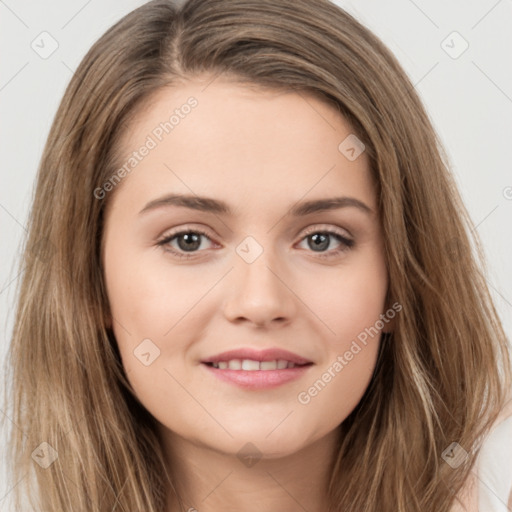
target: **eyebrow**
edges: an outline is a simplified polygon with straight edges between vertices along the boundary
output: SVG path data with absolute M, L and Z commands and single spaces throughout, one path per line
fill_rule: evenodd
M 232 215 L 233 213 L 227 203 L 223 201 L 211 198 L 192 195 L 170 194 L 151 201 L 139 212 L 139 215 L 158 208 L 174 206 L 183 207 L 199 211 L 217 214 Z M 353 197 L 342 196 L 342 197 L 327 198 L 300 202 L 291 207 L 288 215 L 296 217 L 347 207 L 354 207 L 367 214 L 374 214 L 373 210 L 363 202 Z

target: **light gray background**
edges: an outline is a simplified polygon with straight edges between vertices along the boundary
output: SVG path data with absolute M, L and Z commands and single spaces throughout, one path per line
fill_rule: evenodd
M 512 338 L 512 229 L 512 166 L 511 161 L 512 129 L 512 0 L 390 0 L 385 2 L 376 0 L 342 1 L 337 2 L 378 35 L 397 57 L 414 83 L 447 150 L 461 191 L 486 252 L 489 266 L 489 283 L 508 335 Z M 47 2 L 16 0 L 0 0 L 0 45 L 2 52 L 0 63 L 0 230 L 1 242 L 0 279 L 0 356 L 3 360 L 11 332 L 17 276 L 18 248 L 23 236 L 37 167 L 54 114 L 73 71 L 94 41 L 121 16 L 146 2 L 134 0 L 54 0 Z M 32 43 L 49 48 L 49 40 L 39 35 L 45 30 L 58 42 L 58 49 L 45 60 L 31 48 Z M 10 511 L 9 492 L 4 483 L 5 468 L 0 466 L 0 510 Z M 455 31 L 470 45 L 465 52 L 453 59 L 463 48 L 464 42 Z M 5 445 L 3 433 L 0 449 Z

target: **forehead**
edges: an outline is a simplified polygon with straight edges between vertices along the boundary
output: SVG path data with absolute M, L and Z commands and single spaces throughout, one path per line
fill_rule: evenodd
M 124 134 L 120 147 L 118 165 L 127 171 L 115 190 L 115 201 L 119 196 L 138 204 L 164 193 L 175 192 L 219 197 L 238 207 L 253 205 L 261 207 L 279 202 L 347 194 L 354 195 L 375 206 L 374 190 L 366 155 L 364 151 L 355 159 L 347 157 L 346 148 L 351 145 L 355 136 L 348 122 L 332 107 L 309 93 L 264 89 L 218 78 L 214 80 L 196 80 L 159 90 L 139 111 Z

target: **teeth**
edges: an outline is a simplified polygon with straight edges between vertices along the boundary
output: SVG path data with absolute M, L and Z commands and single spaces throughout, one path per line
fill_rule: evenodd
M 291 368 L 297 366 L 292 362 L 285 360 L 281 360 L 265 361 L 261 362 L 248 359 L 241 360 L 237 359 L 226 361 L 220 361 L 211 365 L 215 368 L 222 369 L 253 371 L 261 370 L 261 371 Z
M 273 370 L 277 369 L 277 361 L 264 361 L 259 364 L 260 369 L 263 370 Z
M 239 370 L 242 368 L 242 364 L 241 360 L 235 359 L 234 360 L 230 360 L 228 363 L 228 368 L 232 370 Z
M 252 371 L 259 370 L 260 368 L 260 362 L 252 360 L 248 360 L 246 359 L 242 361 L 242 370 L 247 370 Z

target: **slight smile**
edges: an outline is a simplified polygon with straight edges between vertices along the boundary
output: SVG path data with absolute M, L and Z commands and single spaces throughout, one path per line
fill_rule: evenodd
M 216 377 L 224 381 L 249 389 L 263 389 L 276 387 L 296 379 L 305 374 L 314 363 L 307 359 L 291 352 L 276 348 L 259 351 L 252 349 L 240 349 L 221 353 L 201 361 L 202 365 Z

